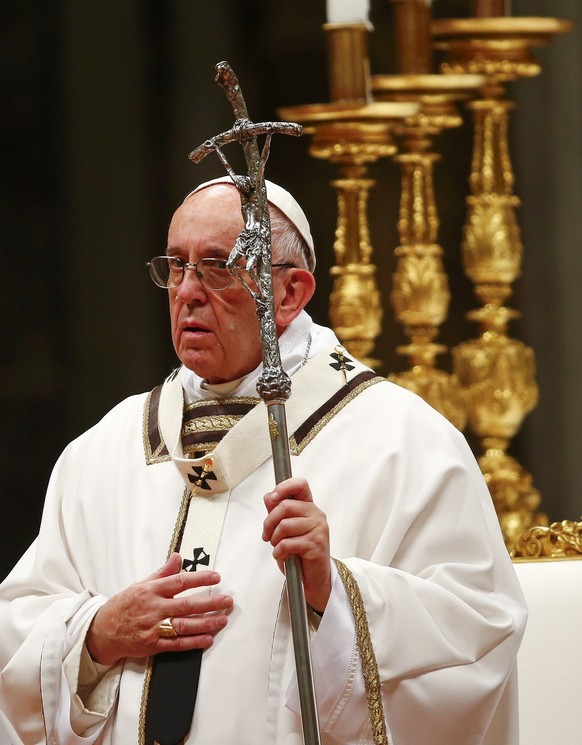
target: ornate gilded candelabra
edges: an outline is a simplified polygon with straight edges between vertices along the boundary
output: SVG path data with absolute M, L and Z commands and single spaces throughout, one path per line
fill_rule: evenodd
M 480 323 L 479 337 L 461 344 L 453 350 L 454 368 L 465 394 L 470 426 L 480 440 L 483 450 L 479 462 L 491 492 L 508 549 L 512 552 L 520 536 L 533 525 L 547 525 L 547 516 L 536 511 L 541 499 L 530 474 L 505 451 L 538 398 L 533 350 L 507 335 L 508 322 L 520 314 L 506 306 L 514 282 L 520 273 L 523 250 L 515 211 L 520 202 L 513 192 L 513 174 L 507 139 L 509 112 L 513 104 L 505 98 L 504 83 L 539 73 L 540 67 L 530 52 L 533 46 L 547 43 L 552 35 L 569 29 L 569 22 L 551 18 L 488 17 L 490 12 L 501 12 L 497 0 L 475 0 L 475 18 L 438 20 L 431 24 L 437 47 L 447 52 L 442 71 L 449 74 L 472 73 L 488 75 L 488 83 L 482 90 L 482 98 L 468 103 L 474 118 L 474 141 L 467 214 L 462 249 L 464 267 L 482 307 L 469 313 L 467 317 Z
M 330 183 L 337 191 L 338 212 L 334 246 L 336 264 L 331 270 L 334 281 L 330 302 L 330 319 L 337 336 L 349 352 L 371 366 L 376 367 L 380 362 L 371 357 L 376 339 L 381 329 L 382 305 L 375 277 L 376 268 L 373 263 L 367 216 L 368 193 L 376 182 L 367 175 L 369 164 L 396 151 L 392 136 L 395 123 L 419 110 L 417 104 L 404 102 L 388 103 L 370 101 L 367 45 L 368 25 L 364 23 L 323 25 L 327 38 L 331 103 L 301 105 L 280 109 L 278 114 L 287 120 L 300 122 L 313 137 L 309 152 L 313 157 L 328 160 L 339 168 L 341 176 Z
M 463 121 L 455 104 L 472 96 L 487 81 L 483 75 L 452 75 L 432 74 L 432 42 L 430 34 L 430 4 L 422 0 L 393 0 L 395 19 L 395 43 L 400 74 L 372 76 L 372 89 L 375 99 L 394 102 L 408 101 L 420 104 L 419 112 L 396 125 L 394 130 L 401 143 L 400 152 L 394 159 L 400 163 L 402 183 L 398 227 L 401 244 L 395 249 L 397 263 L 393 278 L 391 298 L 396 315 L 410 341 L 407 345 L 398 347 L 397 351 L 409 358 L 410 368 L 404 372 L 390 375 L 391 380 L 417 393 L 448 418 L 458 428 L 463 429 L 467 418 L 461 390 L 455 375 L 436 369 L 436 356 L 447 351 L 446 346 L 435 343 L 439 327 L 446 318 L 450 299 L 447 277 L 442 264 L 443 250 L 437 241 L 439 224 L 433 185 L 433 165 L 440 158 L 432 149 L 432 138 L 446 128 L 458 127 Z

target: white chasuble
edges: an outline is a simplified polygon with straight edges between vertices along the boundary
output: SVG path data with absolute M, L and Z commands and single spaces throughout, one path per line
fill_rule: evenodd
M 330 526 L 331 554 L 350 570 L 364 613 L 355 624 L 342 579 L 335 570 L 333 592 L 318 629 L 314 618 L 312 651 L 323 744 L 373 743 L 363 672 L 374 666 L 386 720 L 386 734 L 391 745 L 513 745 L 516 741 L 514 661 L 525 622 L 524 604 L 490 498 L 474 458 L 460 433 L 416 396 L 392 384 L 369 376 L 344 396 L 346 385 L 363 370 L 352 360 L 342 366 L 333 347 L 320 353 L 294 375 L 288 413 L 293 475 L 305 477 Z M 196 497 L 222 483 L 229 496 L 212 562 L 223 579 L 213 592 L 230 593 L 235 601 L 226 626 L 203 656 L 197 702 L 188 745 L 301 745 L 283 576 L 261 536 L 266 513 L 262 496 L 274 487 L 264 404 L 253 405 L 246 414 L 226 414 L 236 419 L 205 457 L 193 431 L 187 457 L 171 456 L 176 443 L 161 438 L 151 396 L 128 398 L 65 450 L 51 478 L 39 538 L 2 585 L 0 599 L 0 709 L 27 745 L 46 742 L 68 744 L 137 745 L 146 659 L 126 659 L 122 669 L 105 672 L 94 708 L 88 711 L 63 678 L 63 659 L 86 631 L 87 622 L 106 599 L 149 574 L 164 563 L 182 506 L 185 484 L 181 470 L 200 482 Z M 373 658 L 359 659 L 358 634 L 363 620 L 367 625 Z M 336 381 L 332 392 L 323 391 L 329 376 Z M 293 396 L 301 409 L 295 421 Z

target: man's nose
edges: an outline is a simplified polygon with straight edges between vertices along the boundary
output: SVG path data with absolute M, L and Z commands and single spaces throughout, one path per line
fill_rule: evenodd
M 184 276 L 176 292 L 177 297 L 183 302 L 191 302 L 195 300 L 205 300 L 207 296 L 207 292 L 202 283 L 195 268 L 189 266 L 184 268 Z

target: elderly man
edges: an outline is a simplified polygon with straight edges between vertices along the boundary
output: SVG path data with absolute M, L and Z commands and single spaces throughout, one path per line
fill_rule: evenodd
M 311 628 L 314 674 L 323 743 L 392 743 L 396 745 L 507 745 L 516 743 L 515 657 L 526 619 L 523 601 L 481 474 L 461 434 L 419 398 L 377 376 L 342 350 L 331 331 L 315 325 L 303 310 L 314 291 L 312 238 L 303 212 L 289 194 L 272 183 L 267 188 L 272 223 L 274 304 L 283 365 L 293 380 L 287 410 L 294 477 L 274 488 L 266 416 L 254 389 L 261 369 L 261 348 L 254 302 L 224 266 L 242 226 L 238 191 L 225 179 L 203 185 L 189 195 L 171 220 L 166 254 L 149 264 L 154 282 L 168 290 L 173 342 L 182 367 L 150 394 L 128 398 L 65 450 L 51 478 L 39 537 L 2 586 L 0 614 L 0 709 L 24 743 L 140 744 L 177 742 L 225 745 L 299 745 L 301 731 L 282 564 L 289 555 L 299 558 Z M 172 729 L 186 700 L 187 732 Z

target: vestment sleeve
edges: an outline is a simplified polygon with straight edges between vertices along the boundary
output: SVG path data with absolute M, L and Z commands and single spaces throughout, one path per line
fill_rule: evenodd
M 75 640 L 64 657 L 63 668 L 71 698 L 70 717 L 73 731 L 78 734 L 85 734 L 94 730 L 99 731 L 110 713 L 117 698 L 119 684 L 123 666 L 121 662 L 114 666 L 101 665 L 92 660 L 85 645 L 85 638 L 95 612 L 105 600 L 104 598 L 95 598 L 95 603 L 85 615 L 78 619 L 79 627 L 78 631 L 70 636 Z M 68 625 L 70 631 L 72 625 L 70 621 Z
M 88 713 L 76 694 L 76 681 L 68 682 L 64 663 L 73 648 L 83 640 L 92 617 L 105 599 L 83 588 L 71 559 L 72 551 L 62 520 L 60 497 L 61 485 L 66 478 L 68 458 L 66 450 L 54 470 L 47 494 L 40 535 L 0 587 L 0 707 L 24 742 L 43 742 L 58 734 L 55 741 L 89 745 L 96 740 L 112 705 L 100 712 Z M 114 680 L 108 701 L 114 700 L 116 684 Z
M 339 586 L 335 578 L 332 595 L 312 645 L 312 653 L 321 730 L 334 742 L 345 744 L 372 743 L 372 729 L 378 717 L 377 701 L 370 700 L 369 681 L 377 681 L 387 739 L 393 745 L 451 745 L 480 745 L 488 742 L 487 735 L 502 696 L 513 695 L 516 654 L 525 626 L 526 612 L 523 597 L 500 532 L 491 499 L 477 465 L 462 436 L 448 427 L 438 427 L 440 439 L 432 439 L 432 454 L 410 463 L 392 456 L 389 464 L 374 463 L 374 486 L 362 504 L 362 513 L 373 514 L 380 499 L 389 504 L 386 520 L 368 557 L 341 557 L 356 590 Z M 508 732 L 503 742 L 516 742 L 516 731 Z M 365 525 L 367 520 L 355 517 L 353 525 Z M 360 601 L 362 613 L 350 614 Z M 423 451 L 422 434 L 415 451 Z M 291 694 L 287 705 L 297 710 Z M 413 442 L 405 452 L 415 453 Z M 377 529 L 368 520 L 369 532 Z

